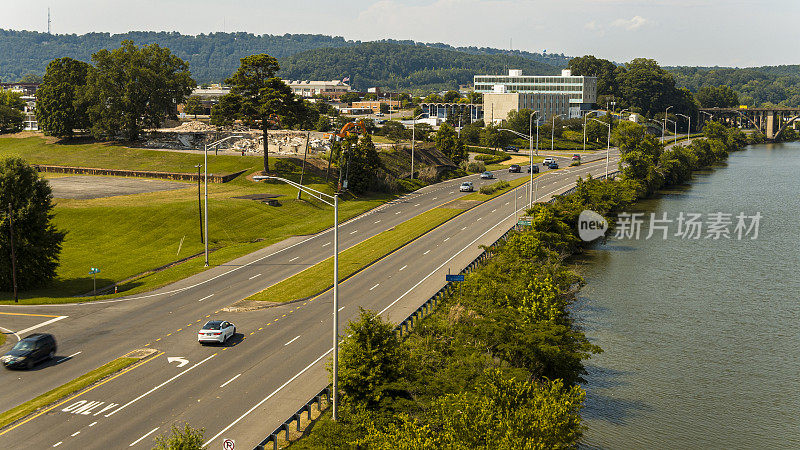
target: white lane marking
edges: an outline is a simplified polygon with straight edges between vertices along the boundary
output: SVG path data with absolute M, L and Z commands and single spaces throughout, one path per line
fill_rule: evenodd
M 63 358 L 59 359 L 56 363 L 57 364 L 72 358 L 83 352 L 80 351 L 73 354 Z
M 355 230 L 351 232 L 350 235 L 354 234 L 359 230 Z
M 423 278 L 408 290 L 395 300 L 378 313 L 380 315 L 384 314 L 386 311 L 410 293 L 425 281 L 463 252 L 472 247 L 472 245 L 495 228 L 512 217 L 525 208 L 521 208 L 504 218 L 496 224 L 488 229 L 487 230 L 449 258 Z
M 422 204 L 418 203 L 413 206 L 417 207 L 421 205 Z M 434 199 L 432 200 L 437 200 L 435 199 Z
M 429 253 L 431 251 L 429 250 L 426 251 L 422 254 L 425 255 Z
M 67 316 L 61 316 L 54 318 L 28 328 L 16 332 L 17 335 L 22 335 L 26 333 L 41 327 L 45 326 L 63 319 L 69 317 Z
M 155 428 L 138 439 L 129 445 L 129 447 L 133 447 L 134 446 L 141 441 L 153 433 L 158 430 L 159 427 L 157 427 Z
M 97 425 L 97 421 L 94 422 L 88 425 L 88 427 L 91 427 L 95 425 L 96 423 Z
M 232 378 L 221 385 L 220 384 L 220 388 L 222 388 L 236 379 L 240 376 L 242 375 L 240 374 L 242 373 L 238 374 L 233 377 Z
M 0 327 L 0 330 L 4 330 L 5 332 L 13 334 L 16 337 L 17 341 L 20 341 L 21 339 L 19 335 L 13 331 L 9 329 L 2 327 Z
M 522 194 L 521 196 L 517 197 L 521 199 L 522 198 L 523 198 Z
M 216 356 L 216 353 L 197 363 L 191 367 L 183 371 L 164 382 L 132 400 L 119 408 L 104 416 L 105 417 L 109 417 L 124 409 L 134 403 L 171 382 L 190 371 Z
M 496 212 L 496 209 L 494 209 L 491 211 L 492 213 Z
M 300 335 L 297 336 L 286 343 L 285 342 L 284 346 L 287 346 L 296 340 L 300 338 Z
M 451 237 L 448 237 L 444 239 L 444 242 L 448 241 L 450 238 Z
M 468 227 L 464 226 L 466 227 L 462 227 L 461 230 L 462 231 L 463 231 Z
M 80 435 L 80 431 L 78 431 L 74 433 L 70 436 L 73 437 L 74 437 L 78 435 L 79 433 Z
M 299 259 L 299 256 L 295 257 L 289 260 L 289 262 L 295 261 L 295 260 Z
M 343 306 L 338 309 L 339 312 L 343 310 L 345 307 L 346 306 Z
M 63 443 L 63 441 L 61 441 L 57 442 L 57 443 L 53 445 L 53 447 L 57 447 Z
M 198 300 L 200 302 L 206 299 L 210 298 L 214 296 L 214 294 L 211 294 Z
M 506 202 L 505 204 L 506 206 L 510 204 L 510 202 Z
M 482 220 L 482 217 L 479 217 L 479 218 L 475 220 L 478 221 Z
M 399 211 L 394 214 L 397 215 L 401 213 L 403 211 Z
M 381 222 L 381 220 L 378 220 L 373 223 L 376 224 L 377 224 Z
M 322 247 L 323 247 L 327 246 L 331 244 L 331 242 L 327 242 L 327 243 L 322 245 Z
M 203 448 L 207 446 L 217 438 L 234 426 L 251 413 L 258 408 L 292 382 L 299 377 L 325 357 L 332 352 L 333 348 L 331 348 L 314 361 L 307 366 L 259 402 L 226 427 L 203 444 Z
M 369 289 L 371 291 L 378 287 L 381 284 L 379 283 L 373 286 L 373 287 Z
M 257 274 L 249 278 L 249 280 L 252 280 L 262 275 L 263 274 L 258 273 L 260 274 Z
M 407 266 L 408 265 L 405 265 L 398 270 L 400 271 L 404 270 Z
M 434 201 L 438 199 L 438 197 L 434 197 L 432 200 Z

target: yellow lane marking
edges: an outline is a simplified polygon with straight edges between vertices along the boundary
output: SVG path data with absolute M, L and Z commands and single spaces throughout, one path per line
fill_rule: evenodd
M 60 317 L 62 316 L 54 315 L 39 314 L 21 313 L 1 312 L 0 313 L 0 314 L 5 315 L 29 316 L 40 317 Z
M 283 314 L 282 317 L 286 317 L 286 314 Z
M 179 328 L 176 332 L 182 331 L 183 328 Z
M 261 328 L 258 328 L 258 332 L 259 331 L 263 330 L 263 327 L 259 327 Z
M 9 428 L 4 431 L 0 432 L 0 436 L 56 408 L 83 395 L 112 380 L 127 373 L 144 364 L 155 359 L 165 352 L 158 352 L 156 355 L 145 359 L 125 369 L 119 373 L 109 378 L 86 389 L 74 396 L 70 396 L 65 400 L 45 409 L 31 417 Z
M 163 338 L 157 338 L 156 341 L 159 341 Z
M 204 316 L 207 318 L 208 318 L 211 316 L 209 315 Z
M 271 322 L 269 323 L 267 323 L 266 326 L 268 326 L 272 324 Z
M 254 331 L 255 332 L 251 332 L 250 335 L 252 335 L 256 332 Z
M 274 321 L 278 321 L 280 319 L 276 318 L 275 317 Z
M 170 333 L 165 336 L 170 336 L 173 334 L 171 333 Z

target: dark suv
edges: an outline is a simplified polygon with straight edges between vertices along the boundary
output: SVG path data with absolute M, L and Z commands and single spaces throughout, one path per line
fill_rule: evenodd
M 19 341 L 11 350 L 0 359 L 6 368 L 24 368 L 31 369 L 39 362 L 54 357 L 57 349 L 56 341 L 51 334 L 37 333 L 28 336 Z
M 511 173 L 520 173 L 521 171 L 521 166 L 517 164 L 513 164 L 509 167 L 508 171 Z

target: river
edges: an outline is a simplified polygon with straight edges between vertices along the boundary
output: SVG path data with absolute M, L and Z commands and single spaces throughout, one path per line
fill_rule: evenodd
M 761 213 L 757 237 L 706 239 L 684 239 L 672 236 L 678 225 L 670 225 L 670 237 L 662 240 L 660 231 L 647 240 L 646 223 L 640 239 L 611 239 L 589 251 L 578 268 L 587 280 L 573 311 L 589 338 L 605 352 L 590 359 L 587 364 L 584 448 L 800 448 L 800 229 L 800 143 L 756 145 L 730 155 L 728 162 L 709 171 L 697 172 L 691 184 L 639 203 L 635 210 L 660 217 L 676 218 L 680 212 L 702 213 L 705 220 L 714 212 L 733 213 L 735 225 L 735 215 Z

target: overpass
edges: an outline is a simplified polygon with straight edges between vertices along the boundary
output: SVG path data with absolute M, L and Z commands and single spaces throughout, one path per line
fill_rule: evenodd
M 744 128 L 755 128 L 762 132 L 768 140 L 776 139 L 786 128 L 800 118 L 800 108 L 770 107 L 766 108 L 700 108 L 700 118 L 699 122 L 700 126 L 707 120 L 711 119 L 734 126 L 738 126 Z

